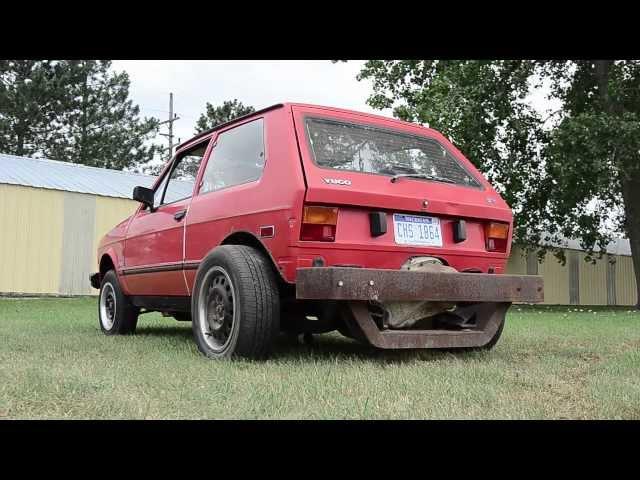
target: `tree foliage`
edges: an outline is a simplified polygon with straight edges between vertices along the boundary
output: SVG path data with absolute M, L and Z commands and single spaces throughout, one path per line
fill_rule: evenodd
M 46 144 L 50 141 L 60 127 L 58 119 L 67 106 L 66 89 L 69 79 L 68 71 L 61 62 L 41 60 L 0 60 L 0 152 L 21 156 L 28 156 L 41 152 Z
M 125 72 L 118 73 L 110 70 L 111 62 L 107 61 L 4 61 L 0 63 L 0 151 L 20 155 L 37 155 L 59 160 L 88 165 L 119 169 L 130 167 L 146 162 L 153 158 L 159 148 L 148 141 L 157 132 L 158 122 L 155 118 L 139 118 L 139 109 L 129 98 L 130 80 Z
M 208 102 L 206 104 L 206 112 L 201 114 L 196 124 L 196 134 L 206 130 L 208 130 L 220 124 L 225 123 L 238 117 L 251 113 L 255 111 L 254 107 L 250 106 L 246 106 L 241 102 L 236 99 L 229 101 L 224 101 L 221 106 L 215 106 Z
M 72 81 L 68 88 L 69 107 L 65 111 L 62 117 L 64 135 L 46 148 L 45 155 L 55 159 L 64 159 L 70 162 L 115 169 L 121 169 L 142 163 L 152 158 L 159 147 L 152 145 L 146 145 L 146 141 L 155 134 L 158 128 L 158 120 L 153 118 L 139 119 L 139 108 L 129 98 L 130 81 L 126 72 L 111 72 L 109 61 L 76 61 L 69 64 Z
M 514 210 L 516 240 L 523 245 L 537 249 L 541 255 L 549 248 L 564 262 L 563 251 L 548 244 L 560 244 L 563 238 L 578 238 L 590 258 L 602 255 L 613 237 L 623 234 L 630 239 L 636 275 L 640 289 L 640 61 L 516 61 L 512 60 L 488 61 L 373 61 L 367 61 L 357 78 L 372 80 L 374 90 L 367 103 L 376 108 L 393 108 L 394 115 L 405 120 L 426 123 L 449 136 L 460 149 L 494 184 Z M 550 87 L 548 98 L 556 100 L 562 107 L 548 117 L 530 106 L 526 98 L 544 84 Z

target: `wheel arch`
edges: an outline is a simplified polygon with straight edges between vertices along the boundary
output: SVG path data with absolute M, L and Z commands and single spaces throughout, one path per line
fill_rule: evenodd
M 252 247 L 261 252 L 269 261 L 278 279 L 279 285 L 281 287 L 288 284 L 282 273 L 278 267 L 270 251 L 256 235 L 247 231 L 236 231 L 224 238 L 220 245 L 243 245 Z
M 101 257 L 99 265 L 99 271 L 101 279 L 108 271 L 112 269 L 115 271 L 115 263 L 111 257 L 110 253 L 104 253 Z
M 118 272 L 119 260 L 116 253 L 112 248 L 107 250 L 103 251 L 100 257 L 98 268 L 98 274 L 99 282 L 101 282 L 105 275 L 109 270 L 113 270 L 121 283 L 122 281 Z M 126 285 L 121 285 L 124 291 L 126 291 Z

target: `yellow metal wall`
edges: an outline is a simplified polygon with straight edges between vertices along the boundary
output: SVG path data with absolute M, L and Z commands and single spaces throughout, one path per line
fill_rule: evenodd
M 0 292 L 45 294 L 58 292 L 60 274 L 63 230 L 63 214 L 64 192 L 59 191 L 0 184 Z
M 86 274 L 97 270 L 96 250 L 99 240 L 106 232 L 133 212 L 138 204 L 131 200 L 37 188 L 0 184 L 0 293 L 77 295 L 98 293 L 89 286 Z M 70 235 L 68 230 L 65 237 L 65 224 L 67 229 L 77 211 L 83 216 L 75 226 L 78 231 Z M 81 257 L 83 265 L 69 266 L 69 257 L 75 262 Z M 81 250 L 83 255 L 77 255 Z
M 585 253 L 573 250 L 565 250 L 567 261 L 564 266 L 560 264 L 552 253 L 547 253 L 544 260 L 538 267 L 538 272 L 543 278 L 544 282 L 545 304 L 557 304 L 566 305 L 570 304 L 570 285 L 569 256 L 576 255 L 578 263 L 578 288 L 580 305 L 607 305 L 607 260 L 606 256 L 592 264 L 584 261 Z M 628 256 L 615 256 L 616 261 L 615 270 L 615 281 L 616 305 L 635 305 L 637 301 L 636 285 L 633 267 L 632 258 Z M 507 273 L 514 274 L 527 274 L 526 258 L 519 247 L 514 246 L 507 265 Z
M 511 252 L 507 265 L 506 269 L 507 273 L 520 275 L 524 275 L 527 271 L 526 266 L 527 268 L 526 257 L 521 248 L 513 245 Z
M 544 282 L 545 304 L 570 304 L 569 291 L 569 272 L 568 261 L 565 265 L 561 265 L 552 253 L 546 253 L 543 263 L 538 266 L 539 275 L 543 276 Z
M 635 305 L 637 302 L 637 291 L 632 260 L 632 257 L 622 256 L 616 256 L 616 300 L 618 305 Z
M 584 305 L 607 305 L 607 257 L 597 260 L 595 264 L 584 261 L 586 254 L 582 252 L 575 252 L 578 258 L 579 266 L 579 304 Z

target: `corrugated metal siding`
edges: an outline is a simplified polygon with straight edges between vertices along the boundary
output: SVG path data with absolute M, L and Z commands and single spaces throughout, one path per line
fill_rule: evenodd
M 542 275 L 544 279 L 544 292 L 546 304 L 563 304 L 567 305 L 570 303 L 569 292 L 569 272 L 568 263 L 563 266 L 557 260 L 551 253 L 547 253 L 543 263 L 539 265 L 539 275 Z
M 573 250 L 565 250 L 567 261 L 564 267 L 559 263 L 553 254 L 549 253 L 545 256 L 544 262 L 538 265 L 538 274 L 544 277 L 545 304 L 608 305 L 635 305 L 637 301 L 636 285 L 631 256 L 608 255 L 596 261 L 595 265 L 584 261 L 586 253 Z M 527 269 L 527 257 L 522 255 L 522 250 L 518 247 L 513 247 L 511 256 L 507 264 L 507 273 L 516 274 L 531 274 Z M 616 259 L 615 265 L 611 266 L 608 262 L 609 257 Z M 529 260 L 529 271 L 533 270 L 530 258 Z
M 132 213 L 138 205 L 136 201 L 53 190 L 0 184 L 0 240 L 0 293 L 81 295 L 98 293 L 88 284 L 88 275 L 97 270 L 96 250 L 100 238 L 118 223 Z
M 126 198 L 130 199 L 135 186 L 142 186 L 151 187 L 157 177 L 88 166 L 45 159 L 37 159 L 0 154 L 0 184 L 8 184 L 83 193 L 104 196 Z
M 508 260 L 506 268 L 507 273 L 514 274 L 522 275 L 526 274 L 527 264 L 527 258 L 524 254 L 522 249 L 517 246 L 512 246 L 511 254 Z
M 64 192 L 64 220 L 62 258 L 59 293 L 67 295 L 92 293 L 87 279 L 92 272 L 93 260 L 94 255 L 92 249 L 94 242 L 96 196 L 69 192 Z
M 58 191 L 6 185 L 0 185 L 0 253 L 0 292 L 47 294 L 58 292 L 61 260 L 63 229 L 64 193 Z
M 631 257 L 619 256 L 616 259 L 616 293 L 617 303 L 620 305 L 634 305 L 638 302 L 637 295 L 637 290 L 632 259 Z
M 605 263 L 607 272 L 606 271 L 607 293 L 607 305 L 616 305 L 616 289 L 615 272 L 616 270 L 615 255 L 607 254 Z
M 582 252 L 573 252 L 576 256 L 578 260 L 579 270 L 579 304 L 584 305 L 607 305 L 607 261 L 605 256 L 601 259 L 597 260 L 595 264 L 584 261 L 586 254 Z

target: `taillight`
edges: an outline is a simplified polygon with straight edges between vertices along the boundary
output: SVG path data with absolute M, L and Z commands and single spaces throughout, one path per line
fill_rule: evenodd
M 506 252 L 508 239 L 509 227 L 508 223 L 491 222 L 486 225 L 485 229 L 487 250 L 489 251 Z
M 336 228 L 338 213 L 338 208 L 334 207 L 308 206 L 304 206 L 300 240 L 307 241 L 320 241 L 331 242 L 335 241 Z

